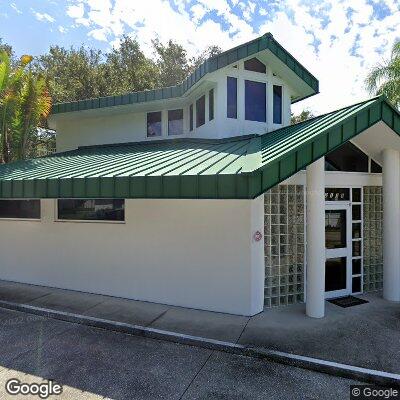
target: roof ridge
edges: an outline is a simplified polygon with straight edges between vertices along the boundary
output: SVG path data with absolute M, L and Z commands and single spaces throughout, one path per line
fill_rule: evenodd
M 379 95 L 368 99 L 346 106 L 318 115 L 303 121 L 283 127 L 280 128 L 270 132 L 266 132 L 261 135 L 262 136 L 266 135 L 273 132 L 275 133 L 288 128 L 291 127 L 300 126 L 300 125 L 308 123 L 316 119 L 327 116 L 333 113 L 341 111 L 350 107 L 352 107 L 366 103 L 370 101 L 375 100 L 382 97 L 386 100 L 385 96 L 381 95 Z
M 102 148 L 107 147 L 134 146 L 132 145 L 147 146 L 163 143 L 169 143 L 173 144 L 180 143 L 195 143 L 214 144 L 218 144 L 230 142 L 234 142 L 248 140 L 260 136 L 256 134 L 247 134 L 249 135 L 244 135 L 222 138 L 188 138 L 188 137 L 168 139 L 167 138 L 155 140 L 146 141 L 126 142 L 99 144 L 82 146 L 78 146 L 77 150 L 78 149 Z

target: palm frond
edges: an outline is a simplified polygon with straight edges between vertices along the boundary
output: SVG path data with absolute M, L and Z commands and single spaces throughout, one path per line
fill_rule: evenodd
M 369 73 L 365 81 L 365 85 L 368 91 L 372 94 L 383 94 L 394 104 L 398 107 L 400 107 L 400 40 L 393 44 L 391 55 L 391 58 L 383 63 L 376 65 Z

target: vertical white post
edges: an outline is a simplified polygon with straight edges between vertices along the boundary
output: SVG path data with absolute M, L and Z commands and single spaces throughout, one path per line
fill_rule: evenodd
M 306 314 L 311 317 L 318 318 L 324 317 L 325 311 L 325 211 L 325 178 L 324 157 L 323 157 L 306 168 L 306 183 L 307 187 L 306 198 L 306 223 L 307 241 L 306 254 L 307 258 L 306 281 Z
M 253 200 L 250 200 L 251 215 L 250 234 L 251 244 L 250 283 L 251 287 L 250 294 L 250 307 L 247 315 L 254 315 L 262 311 L 264 306 L 265 267 L 264 245 L 265 241 L 263 236 L 264 232 L 264 195 L 262 195 Z
M 393 301 L 400 301 L 400 157 L 399 152 L 393 149 L 385 149 L 383 152 L 383 297 L 388 300 Z

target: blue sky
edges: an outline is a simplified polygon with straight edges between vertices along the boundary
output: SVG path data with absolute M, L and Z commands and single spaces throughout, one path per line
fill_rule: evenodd
M 269 31 L 288 50 L 320 80 L 320 94 L 295 105 L 295 112 L 307 106 L 317 113 L 324 112 L 369 97 L 364 88 L 364 79 L 371 67 L 389 57 L 391 48 L 395 40 L 400 38 L 400 0 L 275 0 L 269 1 L 239 0 L 39 0 L 0 0 L 0 37 L 14 48 L 17 54 L 40 54 L 48 51 L 50 45 L 56 44 L 67 47 L 84 45 L 105 50 L 118 45 L 119 38 L 124 34 L 136 36 L 147 55 L 152 56 L 150 41 L 157 35 L 162 42 L 172 38 L 185 46 L 192 56 L 212 43 L 227 49 Z

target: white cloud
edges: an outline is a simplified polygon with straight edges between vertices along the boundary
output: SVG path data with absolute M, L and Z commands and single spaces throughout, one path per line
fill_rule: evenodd
M 19 10 L 15 3 L 11 3 L 10 6 L 17 14 L 22 14 L 22 11 Z
M 107 30 L 105 29 L 94 29 L 89 32 L 89 36 L 90 36 L 99 41 L 103 41 L 107 42 Z
M 46 13 L 41 13 L 34 11 L 33 12 L 34 16 L 35 14 L 36 19 L 42 22 L 47 22 L 52 23 L 56 20 L 53 17 Z
M 309 107 L 318 112 L 323 112 L 369 97 L 364 88 L 364 80 L 369 69 L 383 58 L 389 56 L 391 46 L 396 38 L 400 36 L 400 5 L 398 0 L 384 0 L 391 13 L 379 17 L 375 17 L 373 4 L 367 0 L 348 0 L 344 1 L 330 0 L 286 0 L 270 3 L 264 1 L 257 3 L 251 0 L 196 0 L 190 3 L 185 0 L 149 0 L 143 1 L 121 0 L 71 0 L 67 13 L 77 25 L 86 25 L 89 29 L 88 35 L 97 40 L 105 41 L 112 45 L 116 45 L 123 34 L 136 36 L 148 56 L 152 56 L 151 41 L 156 35 L 164 42 L 171 38 L 188 48 L 189 57 L 195 54 L 211 44 L 219 45 L 224 49 L 228 49 L 262 34 L 268 31 L 308 69 L 320 80 L 320 94 L 295 105 L 295 110 L 300 110 L 304 107 Z
M 76 5 L 71 5 L 67 7 L 67 15 L 71 17 L 71 18 L 78 19 L 83 18 L 84 14 L 84 5 L 81 3 L 80 3 Z
M 203 18 L 207 11 L 203 5 L 197 3 L 191 7 L 191 11 L 193 14 L 194 22 L 196 23 Z
M 362 100 L 370 96 L 365 89 L 364 80 L 370 68 L 382 59 L 382 55 L 388 56 L 393 43 L 400 32 L 400 10 L 382 20 L 373 19 L 373 9 L 365 0 L 351 0 L 344 3 L 339 3 L 334 0 L 325 2 L 328 6 L 329 11 L 328 15 L 329 19 L 325 26 L 321 26 L 322 16 L 311 16 L 307 9 L 301 6 L 300 0 L 290 0 L 290 7 L 296 10 L 292 21 L 283 12 L 279 12 L 271 22 L 267 22 L 260 28 L 264 31 L 271 31 L 276 39 L 320 80 L 320 94 L 301 102 L 294 106 L 294 111 L 299 111 L 305 107 L 309 107 L 318 112 L 324 112 Z M 320 41 L 317 52 L 312 44 L 314 37 Z M 355 44 L 358 49 L 355 54 L 352 54 Z M 353 9 L 352 13 L 348 14 L 348 7 Z M 383 54 L 378 53 L 375 49 L 379 49 Z
M 60 25 L 58 27 L 59 32 L 63 34 L 67 32 L 67 29 L 64 27 Z

